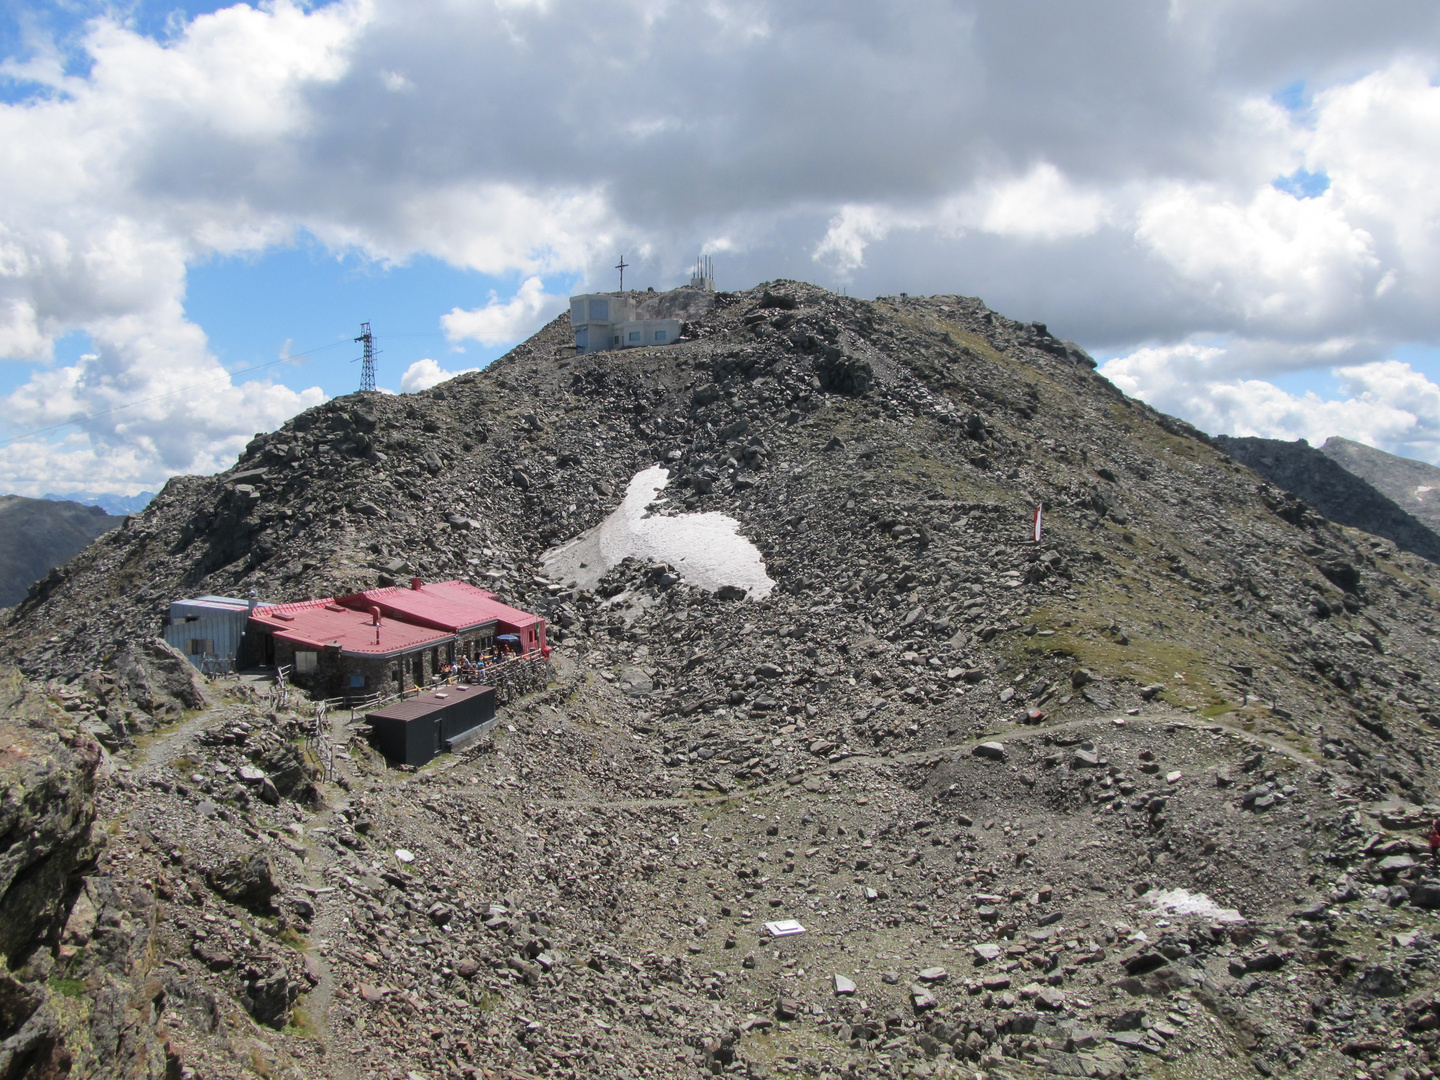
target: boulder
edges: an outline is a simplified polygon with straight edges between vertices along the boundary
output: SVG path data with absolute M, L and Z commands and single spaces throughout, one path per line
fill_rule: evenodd
M 124 693 L 133 704 L 157 721 L 178 719 L 184 709 L 200 709 L 206 707 L 207 701 L 203 681 L 198 671 L 180 651 L 162 639 L 152 638 L 123 644 L 114 655 L 112 662 Z
M 1440 882 L 1433 879 L 1426 879 L 1411 885 L 1409 892 L 1409 902 L 1418 907 L 1429 909 L 1440 908 Z
M 280 892 L 280 886 L 276 880 L 273 863 L 267 855 L 258 851 L 238 854 L 207 873 L 207 880 L 213 890 L 226 900 L 256 912 L 264 912 L 270 909 L 272 898 Z
M 257 1022 L 278 1028 L 284 1025 L 298 996 L 299 987 L 279 965 L 262 971 L 252 970 L 246 980 L 240 999 L 243 1006 Z
M 307 765 L 299 748 L 292 743 L 282 743 L 268 749 L 261 755 L 258 764 L 273 785 L 277 793 L 282 796 L 289 796 L 309 778 L 312 771 Z

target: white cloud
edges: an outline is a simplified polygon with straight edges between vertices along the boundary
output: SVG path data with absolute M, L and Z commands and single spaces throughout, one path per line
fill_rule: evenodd
M 503 303 L 493 290 L 486 305 L 481 308 L 466 310 L 456 307 L 440 318 L 447 337 L 452 341 L 475 340 L 486 346 L 494 346 L 514 341 L 527 336 L 564 309 L 568 301 L 566 296 L 545 293 L 542 278 L 532 275 L 524 281 L 514 297 Z
M 1140 208 L 1136 238 L 1151 248 L 1173 271 L 1208 294 L 1210 302 L 1223 304 L 1237 319 L 1276 328 L 1323 326 L 1341 312 L 1352 319 L 1380 276 L 1381 268 L 1369 233 L 1349 221 L 1331 194 L 1302 200 L 1266 184 L 1241 205 L 1201 189 L 1177 185 L 1152 194 Z
M 846 205 L 831 220 L 824 236 L 812 252 L 812 259 L 818 262 L 828 262 L 843 274 L 848 274 L 864 266 L 865 249 L 870 243 L 885 238 L 895 223 L 878 207 Z
M 411 364 L 402 375 L 401 384 L 401 393 L 412 393 L 425 390 L 462 374 L 477 370 L 477 368 L 467 368 L 455 371 L 444 370 L 434 359 L 424 358 Z
M 1042 162 L 1021 177 L 998 183 L 987 184 L 980 190 L 975 225 L 979 228 L 998 235 L 1028 239 L 1049 240 L 1092 234 L 1105 220 L 1109 212 L 1107 200 L 1099 193 L 1080 191 L 1052 164 Z
M 955 239 L 972 229 L 1002 237 L 1033 241 L 1049 241 L 1090 235 L 1106 223 L 1113 207 L 1101 192 L 1080 190 L 1052 164 L 1041 162 L 1022 175 L 981 179 L 965 190 L 921 206 L 845 205 L 830 220 L 825 234 L 812 251 L 812 257 L 846 277 L 865 266 L 865 250 L 897 230 L 926 231 Z
M 349 0 L 317 6 L 277 0 L 200 15 L 158 42 L 107 16 L 93 21 L 78 43 L 46 44 L 4 66 L 39 89 L 0 108 L 0 356 L 44 365 L 61 335 L 84 330 L 97 338 L 99 360 L 38 373 L 11 403 L 10 417 L 91 413 L 154 386 L 147 364 L 178 380 L 184 365 L 221 374 L 184 310 L 188 268 L 215 255 L 263 252 L 302 233 L 391 265 L 425 254 L 485 274 L 526 279 L 517 296 L 442 316 L 450 339 L 510 343 L 560 307 L 541 279 L 604 280 L 621 249 L 659 287 L 680 282 L 693 255 L 724 237 L 723 286 L 823 268 L 863 291 L 963 291 L 1142 367 L 1138 341 L 1175 349 L 1208 335 L 1230 342 L 1204 385 L 1241 385 L 1279 366 L 1357 367 L 1398 342 L 1440 342 L 1440 87 L 1440 27 L 1420 0 L 1365 6 L 1332 0 L 1154 5 L 1131 0 L 1015 5 L 933 0 L 887 7 L 847 0 L 820 6 L 752 0 L 681 4 L 643 0 Z M 217 384 L 199 407 L 173 402 L 140 410 L 146 423 L 95 427 L 79 442 L 37 443 L 38 461 L 101 452 L 138 475 L 221 460 L 241 427 L 261 428 L 304 396 Z M 1325 194 L 1301 199 L 1271 185 L 1300 167 L 1330 178 Z M 1310 103 L 1291 111 L 1271 96 L 1303 78 Z M 218 427 L 210 443 L 196 421 L 214 401 Z
M 270 430 L 298 411 L 322 403 L 326 397 L 317 387 L 298 392 L 262 379 L 237 384 L 206 350 L 204 336 L 195 325 L 179 321 L 160 327 L 139 319 L 122 318 L 92 328 L 98 352 L 85 354 L 75 364 L 40 371 L 4 399 L 6 428 L 18 434 L 39 430 L 40 434 L 0 444 L 0 487 L 22 494 L 39 494 L 62 481 L 98 490 L 122 490 L 156 486 L 175 473 L 210 473 L 228 466 L 256 432 Z
M 1303 438 L 1316 447 L 1336 434 L 1395 453 L 1440 463 L 1440 386 L 1405 363 L 1390 359 L 1332 369 L 1344 395 L 1330 400 L 1312 392 L 1294 395 L 1262 379 L 1212 376 L 1227 367 L 1226 347 L 1187 343 L 1173 346 L 1144 348 L 1106 363 L 1100 371 L 1119 388 L 1162 411 L 1177 415 L 1210 433 L 1292 440 Z

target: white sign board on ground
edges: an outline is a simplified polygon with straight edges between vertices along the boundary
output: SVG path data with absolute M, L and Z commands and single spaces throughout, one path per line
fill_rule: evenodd
M 805 933 L 805 928 L 796 920 L 781 920 L 765 923 L 765 928 L 772 937 L 779 937 L 790 936 Z

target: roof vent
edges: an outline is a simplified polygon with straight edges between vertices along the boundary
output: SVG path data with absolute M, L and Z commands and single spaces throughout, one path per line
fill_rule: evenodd
M 420 590 L 423 585 L 423 579 L 419 577 L 412 577 L 410 580 L 410 586 L 412 590 Z

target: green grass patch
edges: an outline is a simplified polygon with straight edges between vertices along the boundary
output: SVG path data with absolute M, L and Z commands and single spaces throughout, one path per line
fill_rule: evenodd
M 186 722 L 204 714 L 205 710 L 188 709 L 183 711 L 179 719 L 158 726 L 144 733 L 139 733 L 134 736 L 134 741 L 137 748 L 145 749 L 182 727 Z
M 287 926 L 275 936 L 275 940 L 303 953 L 311 947 L 309 941 L 292 927 Z
M 51 977 L 48 984 L 52 991 L 62 996 L 76 1000 L 82 1000 L 86 995 L 86 985 L 83 980 Z
M 1198 704 L 1221 699 L 1204 675 L 1204 657 L 1193 648 L 1157 637 L 1143 636 L 1137 628 L 1129 630 L 1130 644 L 1124 646 L 1094 625 L 1101 621 L 1092 616 L 1086 619 L 1073 603 L 1058 609 L 1044 607 L 1033 610 L 1028 618 L 1041 630 L 1054 630 L 1049 638 L 1017 636 L 1007 642 L 1008 660 L 1012 667 L 1026 666 L 1026 653 L 1032 661 L 1036 652 L 1056 654 L 1070 659 L 1075 666 L 1088 669 L 1097 677 L 1132 681 L 1142 685 L 1161 684 L 1167 687 L 1166 698 L 1178 704 Z M 1123 616 L 1125 608 L 1117 603 L 1114 609 Z M 1063 626 L 1065 620 L 1082 625 Z
M 319 1032 L 308 1012 L 303 1006 L 303 997 L 292 1010 L 289 1018 L 282 1032 L 288 1036 L 312 1039 L 318 1038 Z

